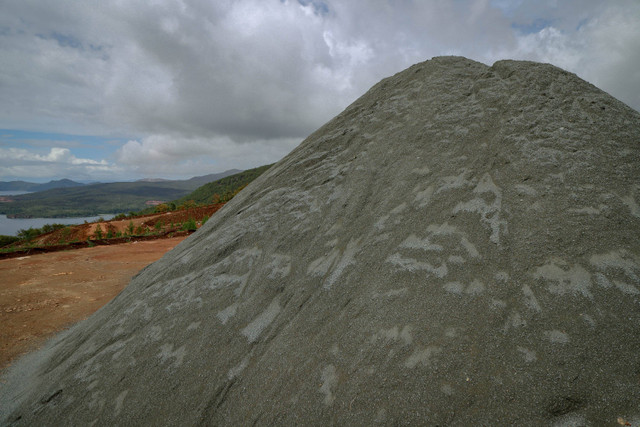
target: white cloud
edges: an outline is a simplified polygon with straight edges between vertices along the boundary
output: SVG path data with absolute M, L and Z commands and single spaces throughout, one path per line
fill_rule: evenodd
M 122 169 L 115 165 L 109 163 L 105 160 L 98 161 L 93 159 L 79 158 L 73 155 L 68 148 L 52 147 L 48 153 L 42 154 L 36 153 L 26 149 L 16 148 L 0 148 L 0 176 L 7 176 L 15 178 L 62 178 L 72 176 L 78 179 L 110 179 L 114 173 L 122 172 Z
M 235 143 L 231 138 L 224 136 L 212 138 L 193 137 L 188 138 L 165 135 L 154 135 L 138 140 L 130 140 L 119 149 L 116 155 L 118 164 L 122 165 L 134 173 L 145 176 L 185 177 L 185 170 L 188 176 L 205 175 L 214 171 L 221 171 L 235 168 L 246 169 L 262 165 L 282 158 L 300 143 L 300 139 L 292 138 L 285 138 L 269 140 L 255 140 L 240 144 Z
M 5 0 L 0 20 L 0 128 L 92 135 L 113 135 L 132 139 L 120 148 L 114 161 L 133 174 L 151 171 L 160 175 L 165 167 L 176 171 L 187 164 L 205 173 L 219 171 L 218 166 L 243 168 L 271 162 L 339 112 L 380 79 L 436 55 L 459 54 L 489 64 L 499 59 L 512 58 L 551 62 L 577 74 L 640 110 L 640 3 L 633 0 L 606 2 L 595 0 L 517 0 L 416 1 L 366 0 L 287 1 L 271 0 L 122 2 L 108 1 L 96 2 Z
M 572 31 L 564 31 L 552 26 L 546 27 L 537 32 L 518 36 L 518 48 L 502 53 L 518 59 L 529 59 L 553 64 L 573 72 L 596 85 L 636 109 L 640 109 L 640 39 L 640 18 L 640 3 L 623 7 L 610 7 L 592 19 L 584 20 L 579 27 Z

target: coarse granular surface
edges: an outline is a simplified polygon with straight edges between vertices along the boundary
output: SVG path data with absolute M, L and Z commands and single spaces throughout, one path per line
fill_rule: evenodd
M 0 386 L 0 421 L 12 425 L 198 425 L 363 425 L 386 424 L 437 425 L 640 425 L 640 114 L 572 74 L 547 64 L 501 60 L 491 67 L 459 57 L 442 57 L 418 64 L 381 82 L 315 133 L 227 204 L 205 226 L 132 280 L 126 289 L 99 312 L 10 368 Z

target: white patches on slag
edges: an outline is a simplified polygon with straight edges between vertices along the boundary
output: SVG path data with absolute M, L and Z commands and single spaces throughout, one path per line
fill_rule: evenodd
M 442 393 L 448 396 L 452 396 L 454 394 L 454 390 L 452 386 L 450 384 L 446 384 L 446 383 L 442 385 L 441 385 L 440 389 Z
M 480 258 L 480 254 L 476 248 L 466 237 L 462 236 L 460 238 L 460 242 L 463 248 L 467 251 L 468 255 L 472 258 Z
M 443 250 L 443 248 L 441 245 L 430 242 L 429 237 L 422 239 L 418 238 L 415 234 L 412 234 L 404 240 L 398 247 L 412 249 L 420 249 L 426 251 L 435 251 L 439 252 Z
M 334 247 L 338 244 L 339 240 L 336 238 L 326 242 L 324 246 L 329 248 L 333 248 Z
M 525 305 L 529 308 L 537 312 L 541 312 L 542 310 L 540 305 L 535 295 L 529 286 L 525 284 L 522 286 L 522 290 L 525 297 Z
M 338 257 L 340 253 L 339 249 L 335 248 L 326 255 L 321 257 L 311 262 L 307 270 L 307 273 L 314 276 L 323 276 L 327 274 L 327 273 Z
M 536 352 L 528 349 L 524 347 L 518 346 L 517 349 L 522 355 L 526 363 L 531 363 L 537 361 L 537 357 Z
M 427 235 L 423 237 L 411 234 L 398 245 L 398 252 L 392 254 L 385 260 L 398 269 L 414 273 L 421 272 L 426 272 L 440 278 L 444 278 L 448 273 L 447 261 L 460 265 L 466 261 L 466 257 L 475 258 L 480 258 L 480 254 L 474 245 L 467 239 L 466 235 L 455 227 L 446 223 L 440 224 L 432 224 L 427 227 Z M 422 260 L 415 257 L 415 251 L 426 252 L 426 260 Z M 443 253 L 449 253 L 445 260 Z M 401 252 L 408 252 L 411 254 L 405 254 Z
M 319 391 L 324 395 L 324 404 L 331 406 L 335 399 L 332 388 L 334 388 L 337 383 L 338 378 L 336 372 L 334 365 L 329 365 L 324 368 L 322 372 L 321 377 L 322 384 Z
M 324 289 L 329 289 L 339 278 L 343 272 L 346 267 L 355 263 L 355 256 L 360 243 L 360 239 L 351 239 L 348 244 L 342 255 L 342 257 L 334 268 L 324 285 Z
M 626 275 L 627 275 L 635 281 L 638 281 L 639 279 L 635 271 L 640 269 L 638 257 L 633 256 L 624 250 L 619 250 L 617 251 L 612 251 L 608 253 L 594 255 L 590 257 L 590 263 L 595 267 L 603 271 L 611 269 L 616 269 L 623 270 Z
M 503 332 L 508 332 L 511 328 L 515 329 L 526 326 L 527 324 L 526 320 L 522 318 L 519 312 L 513 311 L 508 317 L 503 327 Z
M 464 286 L 462 283 L 458 282 L 448 282 L 443 286 L 446 291 L 451 293 L 458 294 L 462 294 L 464 290 Z
M 611 286 L 611 283 L 604 273 L 621 275 L 625 277 L 626 281 L 618 280 L 612 280 L 613 284 L 624 293 L 634 295 L 640 294 L 638 288 L 629 282 L 640 285 L 640 258 L 624 250 L 618 250 L 603 254 L 598 254 L 590 257 L 590 264 L 602 272 L 596 274 L 596 279 L 597 283 L 606 288 Z
M 612 287 L 612 285 L 608 278 L 603 274 L 601 273 L 596 273 L 595 276 L 595 280 L 597 284 L 606 289 Z
M 434 275 L 439 278 L 444 278 L 448 272 L 447 264 L 443 262 L 438 268 L 426 262 L 419 261 L 413 258 L 407 258 L 403 257 L 398 253 L 394 253 L 387 258 L 386 262 L 390 263 L 395 266 L 405 271 L 414 272 L 425 271 Z
M 406 202 L 403 202 L 390 211 L 390 214 L 393 215 L 398 215 L 405 211 L 406 210 L 408 206 Z
M 250 355 L 246 355 L 240 363 L 232 368 L 228 371 L 227 378 L 230 380 L 232 380 L 242 373 L 247 366 L 248 366 L 250 359 Z
M 245 274 L 237 277 L 238 281 L 237 280 L 238 285 L 233 291 L 235 296 L 238 297 L 241 295 L 245 288 L 248 281 L 249 275 L 249 271 Z
M 402 288 L 396 289 L 392 289 L 386 292 L 382 293 L 375 292 L 372 296 L 373 298 L 386 297 L 390 298 L 394 297 L 403 296 L 407 294 L 408 290 L 407 286 Z
M 381 329 L 371 337 L 372 345 L 379 341 L 385 342 L 394 341 L 399 341 L 405 346 L 409 345 L 413 342 L 413 338 L 411 334 L 412 329 L 412 325 L 405 325 L 401 330 L 397 325 L 389 329 Z
M 499 299 L 492 298 L 490 302 L 489 301 L 489 306 L 491 309 L 498 310 L 502 310 L 506 308 L 508 304 L 504 301 Z
M 418 207 L 423 208 L 429 204 L 434 193 L 434 186 L 429 186 L 423 189 L 418 186 L 414 191 L 416 195 L 415 196 L 414 202 Z
M 412 369 L 420 364 L 427 367 L 431 365 L 431 358 L 441 352 L 443 350 L 439 347 L 435 346 L 427 346 L 426 348 L 416 349 L 412 355 L 408 357 L 404 364 L 405 367 Z
M 270 275 L 269 273 L 268 278 L 273 279 L 279 279 L 287 277 L 291 271 L 291 257 L 287 255 L 278 254 L 274 254 L 270 256 L 272 257 L 271 262 L 267 264 L 266 268 L 271 270 Z
M 636 201 L 632 194 L 630 195 L 625 197 L 621 197 L 622 202 L 629 208 L 631 215 L 635 217 L 640 218 L 640 206 Z
M 518 184 L 514 186 L 519 195 L 524 196 L 537 196 L 537 191 L 532 187 L 528 185 L 524 184 Z
M 383 230 L 385 227 L 386 222 L 389 218 L 389 215 L 386 215 L 382 217 L 375 223 L 374 222 L 374 227 L 379 230 Z
M 640 294 L 640 291 L 634 286 L 628 283 L 616 280 L 612 281 L 616 287 L 622 292 L 627 294 L 636 295 Z
M 269 304 L 270 305 L 240 332 L 246 337 L 249 343 L 255 342 L 259 337 L 265 328 L 269 326 L 280 312 L 281 308 L 277 297 Z
M 211 277 L 206 283 L 205 288 L 208 289 L 213 290 L 235 285 L 236 285 L 240 288 L 244 288 L 248 279 L 249 273 L 243 275 L 229 274 L 224 273 L 222 274 L 217 274 Z
M 558 344 L 565 344 L 569 342 L 569 335 L 561 331 L 557 330 L 553 330 L 549 331 L 545 331 L 544 334 L 551 343 Z
M 453 210 L 454 213 L 465 212 L 477 213 L 481 216 L 481 220 L 489 225 L 491 230 L 490 241 L 496 244 L 500 245 L 500 234 L 506 234 L 507 226 L 507 221 L 500 219 L 502 199 L 502 192 L 500 188 L 494 184 L 490 175 L 486 173 L 474 189 L 473 192 L 480 195 L 489 194 L 494 199 L 490 202 L 481 197 L 477 197 L 469 201 L 459 203 Z
M 163 363 L 171 359 L 175 359 L 173 363 L 173 367 L 178 367 L 182 365 L 184 358 L 186 354 L 186 350 L 185 346 L 181 346 L 181 347 L 174 351 L 173 348 L 173 344 L 164 344 L 160 347 L 160 351 L 157 357 L 159 357 Z
M 461 188 L 472 185 L 472 184 L 467 178 L 470 172 L 466 169 L 462 169 L 460 174 L 455 176 L 449 176 L 441 178 L 442 184 L 435 193 L 437 194 L 444 191 L 448 191 Z
M 383 230 L 386 226 L 387 221 L 391 219 L 393 224 L 395 225 L 399 224 L 402 219 L 400 214 L 404 212 L 408 207 L 407 203 L 403 202 L 390 211 L 389 214 L 385 215 L 378 220 L 374 225 L 378 230 Z
M 458 255 L 451 255 L 447 258 L 447 262 L 451 264 L 463 264 L 465 263 L 465 259 L 462 257 Z
M 186 330 L 188 331 L 195 330 L 200 326 L 201 322 L 202 321 L 197 321 L 199 322 L 193 322 L 190 324 L 188 326 Z
M 416 174 L 420 176 L 425 176 L 429 174 L 430 173 L 430 169 L 426 166 L 425 166 L 421 168 L 416 168 L 412 170 L 412 173 Z
M 238 305 L 238 303 L 235 303 L 218 312 L 216 316 L 221 322 L 224 326 L 229 320 L 229 319 L 235 315 L 237 311 Z
M 358 239 L 351 239 L 344 250 L 342 251 L 337 247 L 333 248 L 328 254 L 317 259 L 310 263 L 306 273 L 315 276 L 323 276 L 328 275 L 323 285 L 324 289 L 329 289 L 333 286 L 343 273 L 347 267 L 355 263 L 355 257 L 359 249 L 361 237 Z
M 590 425 L 587 420 L 584 414 L 577 413 L 571 412 L 558 417 L 554 421 L 551 427 L 567 427 L 582 426 L 586 426 Z M 634 424 L 628 424 L 631 425 L 636 425 Z
M 465 294 L 469 295 L 474 296 L 478 295 L 484 292 L 486 286 L 480 281 L 476 279 L 469 284 L 465 286 L 464 284 L 457 281 L 453 282 L 448 282 L 443 286 L 446 291 L 452 293 L 460 295 Z
M 495 280 L 502 283 L 502 284 L 506 284 L 510 277 L 508 273 L 504 271 L 500 271 L 494 274 L 494 276 Z
M 536 268 L 532 276 L 537 279 L 545 279 L 548 283 L 548 289 L 551 293 L 559 295 L 572 294 L 579 294 L 586 297 L 592 298 L 590 290 L 591 282 L 591 277 L 588 271 L 579 264 L 569 266 L 563 261 L 558 259 L 554 259 L 541 266 Z
M 589 326 L 594 327 L 596 326 L 596 322 L 595 321 L 590 315 L 584 313 L 580 315 L 581 317 Z
M 114 416 L 118 417 L 120 414 L 122 410 L 124 401 L 129 391 L 128 389 L 119 394 L 116 398 L 114 402 L 115 404 L 114 412 Z
M 603 205 L 599 208 L 595 208 L 591 206 L 586 206 L 588 207 L 578 208 L 574 208 L 568 209 L 569 212 L 578 214 L 593 215 L 599 215 L 602 211 Z
M 455 238 L 459 239 L 459 244 L 466 252 L 469 257 L 474 258 L 481 258 L 479 253 L 475 246 L 467 239 L 466 234 L 446 222 L 442 224 L 431 224 L 427 227 L 427 231 L 431 236 L 440 237 L 450 237 L 451 239 Z
M 154 325 L 149 329 L 149 333 L 145 337 L 147 341 L 159 341 L 162 337 L 162 329 L 160 326 Z

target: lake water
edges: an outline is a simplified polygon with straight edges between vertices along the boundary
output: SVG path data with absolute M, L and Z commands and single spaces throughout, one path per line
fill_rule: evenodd
M 92 222 L 96 221 L 101 217 L 108 221 L 116 215 L 110 214 L 105 214 L 105 215 L 86 217 L 64 218 L 26 218 L 10 219 L 5 216 L 7 215 L 0 215 L 0 235 L 5 235 L 12 236 L 16 235 L 18 231 L 22 229 L 35 228 L 40 228 L 47 224 L 66 224 L 64 225 L 81 224 L 85 222 L 83 221 Z
M 31 192 L 25 191 L 0 191 L 0 196 L 4 196 L 17 195 L 29 194 Z
M 72 225 L 81 224 L 85 221 L 90 222 L 95 222 L 101 217 L 108 220 L 114 217 L 114 214 L 104 214 L 104 215 L 85 217 L 63 218 L 26 218 L 10 219 L 5 215 L 0 215 L 0 235 L 15 236 L 21 229 L 36 228 L 40 228 L 47 224 L 59 224 Z M 30 192 L 20 191 L 0 191 L 0 196 L 28 194 Z

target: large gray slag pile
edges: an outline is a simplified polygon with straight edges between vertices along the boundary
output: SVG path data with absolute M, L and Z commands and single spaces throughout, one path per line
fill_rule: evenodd
M 21 361 L 7 375 L 1 389 L 4 423 L 97 425 L 128 424 L 327 425 L 417 424 L 486 425 L 520 424 L 603 425 L 640 422 L 640 115 L 595 87 L 556 67 L 531 62 L 501 61 L 490 67 L 462 58 L 443 57 L 421 63 L 379 83 L 242 192 L 199 231 L 159 261 L 141 272 L 115 300 L 42 350 Z

